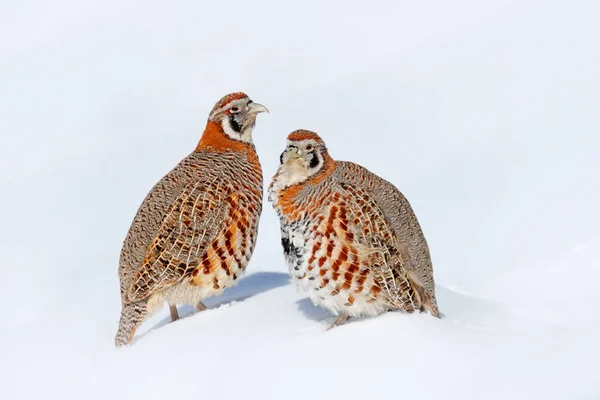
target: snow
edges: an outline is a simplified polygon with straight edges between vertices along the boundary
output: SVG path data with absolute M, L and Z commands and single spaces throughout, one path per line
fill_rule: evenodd
M 600 399 L 600 293 L 596 288 L 600 275 L 600 90 L 597 16 L 600 6 L 594 1 L 501 0 L 326 2 L 313 0 L 291 3 L 271 1 L 192 2 L 68 1 L 3 1 L 0 16 L 0 188 L 0 249 L 2 256 L 0 370 L 2 399 L 59 398 L 199 399 L 415 398 L 428 399 Z M 199 314 L 186 307 L 182 320 L 169 324 L 167 308 L 143 326 L 131 347 L 117 350 L 113 345 L 120 309 L 117 268 L 120 246 L 137 207 L 151 186 L 196 145 L 211 107 L 224 94 L 241 89 L 272 111 L 259 117 L 254 137 L 267 181 L 274 173 L 288 133 L 301 127 L 319 132 L 335 158 L 356 161 L 396 184 L 413 204 L 431 247 L 442 319 L 394 313 L 324 331 L 333 318 L 313 305 L 289 281 L 280 248 L 277 216 L 265 200 L 257 248 L 245 279 L 221 297 L 206 300 L 211 309 Z

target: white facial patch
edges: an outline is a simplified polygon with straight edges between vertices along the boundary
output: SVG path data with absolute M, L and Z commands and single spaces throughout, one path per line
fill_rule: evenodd
M 269 200 L 276 201 L 278 192 L 286 188 L 303 182 L 307 180 L 321 168 L 322 160 L 321 156 L 317 154 L 316 157 L 319 157 L 320 163 L 317 168 L 310 169 L 304 156 L 308 153 L 305 148 L 309 146 L 316 147 L 320 144 L 312 138 L 300 141 L 287 141 L 288 146 L 285 151 L 295 152 L 297 147 L 297 154 L 291 156 L 283 156 L 288 159 L 279 167 L 269 190 Z M 287 150 L 291 145 L 293 150 Z
M 233 130 L 230 123 L 229 117 L 228 115 L 224 115 L 221 119 L 221 124 L 223 128 L 223 130 L 227 135 L 228 136 L 232 138 L 237 139 L 239 138 L 240 134 Z
M 273 202 L 277 202 L 278 195 L 282 190 L 288 187 L 305 181 L 309 176 L 308 171 L 304 166 L 304 160 L 299 158 L 295 158 L 281 165 L 280 166 L 269 188 L 269 200 Z
M 256 121 L 251 119 L 256 117 L 256 115 L 246 115 L 246 108 L 250 99 L 244 98 L 241 99 L 233 100 L 223 107 L 217 109 L 209 116 L 209 120 L 218 121 L 221 125 L 225 134 L 232 139 L 248 143 L 252 143 L 252 133 Z M 235 113 L 231 113 L 235 119 L 236 116 L 244 116 L 245 120 L 241 122 L 237 120 L 241 128 L 241 133 L 234 130 L 230 121 L 231 115 L 224 113 L 228 110 L 235 108 L 236 107 L 240 110 Z
M 241 141 L 247 143 L 252 143 L 252 135 L 254 124 L 250 124 L 249 126 L 242 128 L 242 132 L 239 133 L 232 128 L 228 115 L 224 115 L 221 120 L 221 124 L 226 135 L 233 139 Z
M 309 174 L 305 164 L 304 160 L 298 158 L 294 158 L 281 165 L 279 170 L 281 179 L 283 184 L 283 187 L 287 187 L 304 181 L 308 178 Z

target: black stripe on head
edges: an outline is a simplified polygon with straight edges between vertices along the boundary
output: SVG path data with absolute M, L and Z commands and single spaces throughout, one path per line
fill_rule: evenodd
M 310 161 L 309 166 L 311 169 L 316 168 L 319 164 L 319 160 L 317 155 L 313 152 L 311 152 L 311 157 L 312 157 Z
M 241 133 L 242 128 L 240 124 L 235 120 L 236 115 L 230 115 L 229 119 L 230 125 L 232 129 L 233 130 L 238 133 Z

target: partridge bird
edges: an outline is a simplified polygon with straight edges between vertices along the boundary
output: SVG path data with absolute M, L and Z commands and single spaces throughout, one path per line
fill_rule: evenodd
M 176 304 L 193 304 L 200 310 L 207 308 L 201 303 L 204 298 L 222 293 L 224 289 L 235 284 L 243 274 L 253 252 L 262 205 L 263 180 L 261 166 L 251 138 L 257 114 L 269 111 L 263 105 L 253 102 L 245 93 L 232 93 L 218 101 L 211 112 L 204 132 L 196 148 L 153 187 L 141 205 L 126 236 L 120 256 L 119 272 L 122 309 L 119 326 L 115 339 L 116 347 L 130 344 L 138 326 L 165 302 L 169 302 L 172 319 L 178 318 Z
M 389 310 L 403 310 L 409 312 L 425 309 L 438 318 L 439 313 L 436 301 L 432 265 L 426 240 L 411 206 L 395 186 L 355 163 L 332 160 L 322 139 L 314 132 L 299 129 L 288 136 L 287 147 L 280 157 L 281 164 L 269 187 L 269 197 L 280 219 L 282 245 L 290 273 L 298 286 L 307 291 L 312 302 L 325 308 L 338 317 L 330 328 L 343 323 L 350 317 L 375 316 Z

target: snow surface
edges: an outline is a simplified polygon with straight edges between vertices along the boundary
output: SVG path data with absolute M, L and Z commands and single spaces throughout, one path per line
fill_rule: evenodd
M 0 204 L 2 271 L 0 312 L 0 399 L 376 399 L 600 399 L 600 291 L 600 102 L 598 1 L 476 0 L 300 2 L 266 1 L 188 2 L 96 1 L 1 1 L 0 6 Z M 195 146 L 214 101 L 237 89 L 269 107 L 272 114 L 259 116 L 255 139 L 267 181 L 274 172 L 288 132 L 298 128 L 314 129 L 324 137 L 334 158 L 356 161 L 396 184 L 414 205 L 431 247 L 443 319 L 394 312 L 324 332 L 332 317 L 314 306 L 289 282 L 279 243 L 278 220 L 266 201 L 258 243 L 245 280 L 222 296 L 206 301 L 213 309 L 196 315 L 188 307 L 182 320 L 169 324 L 167 308 L 143 326 L 132 347 L 118 350 L 112 346 L 120 309 L 117 268 L 120 247 L 137 207 L 151 186 Z

